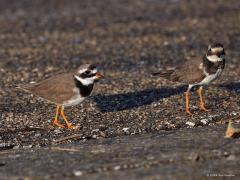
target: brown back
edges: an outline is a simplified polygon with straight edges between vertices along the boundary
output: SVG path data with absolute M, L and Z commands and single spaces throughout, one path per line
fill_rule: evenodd
M 75 86 L 73 76 L 73 74 L 70 73 L 66 74 L 61 74 L 54 77 L 50 78 L 38 83 L 31 84 L 24 86 L 19 87 L 30 92 L 35 95 L 39 96 L 47 100 L 56 104 L 62 104 L 63 102 L 68 100 L 72 98 L 73 96 L 73 90 Z
M 203 62 L 198 60 L 200 59 L 194 58 L 187 60 L 186 62 L 177 67 L 176 68 L 174 72 L 172 73 L 170 78 L 172 81 L 176 81 L 184 83 L 191 84 L 196 82 L 200 82 L 205 76 L 203 72 L 203 69 L 200 68 L 200 64 Z

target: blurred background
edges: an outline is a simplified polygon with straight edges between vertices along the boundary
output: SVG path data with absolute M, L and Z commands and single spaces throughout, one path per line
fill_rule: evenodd
M 225 45 L 228 55 L 228 61 L 232 62 L 236 62 L 239 51 L 236 51 L 240 44 L 239 29 L 239 4 L 238 0 L 231 0 L 227 1 L 219 0 L 214 1 L 196 0 L 192 1 L 188 0 L 142 0 L 138 1 L 132 0 L 103 0 L 99 1 L 95 0 L 73 0 L 69 1 L 65 0 L 40 0 L 36 1 L 26 0 L 11 0 L 7 1 L 1 0 L 0 3 L 0 56 L 1 78 L 1 86 L 13 82 L 37 80 L 54 73 L 74 69 L 79 65 L 86 62 L 93 62 L 98 64 L 110 75 L 111 71 L 118 72 L 147 72 L 152 71 L 162 66 L 171 65 L 184 61 L 188 57 L 202 55 L 210 42 L 219 41 Z M 231 63 L 227 66 L 231 69 Z M 228 75 L 234 78 L 233 74 Z

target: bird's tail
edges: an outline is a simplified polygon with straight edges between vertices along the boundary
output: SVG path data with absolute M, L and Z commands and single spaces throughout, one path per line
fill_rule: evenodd
M 37 85 L 34 83 L 31 84 L 19 85 L 16 86 L 16 89 L 20 89 L 24 91 L 28 91 L 27 92 L 32 90 L 32 88 L 33 88 Z

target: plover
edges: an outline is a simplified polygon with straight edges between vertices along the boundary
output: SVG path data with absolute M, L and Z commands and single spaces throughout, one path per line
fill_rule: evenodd
M 70 73 L 60 74 L 50 78 L 42 81 L 42 82 L 19 86 L 19 88 L 31 93 L 44 99 L 49 102 L 53 103 L 57 105 L 55 116 L 53 124 L 59 127 L 64 128 L 65 126 L 59 123 L 58 119 L 60 114 L 62 116 L 68 128 L 70 129 L 75 128 L 71 124 L 67 119 L 64 113 L 64 107 L 74 106 L 82 102 L 85 98 L 91 94 L 95 82 L 100 79 L 103 75 L 99 73 L 95 65 L 91 64 L 87 64 L 79 67 L 75 73 Z
M 225 53 L 223 45 L 219 43 L 214 43 L 216 44 L 209 45 L 206 53 L 201 62 L 199 59 L 193 58 L 189 60 L 175 68 L 168 70 L 164 70 L 153 74 L 154 76 L 158 75 L 162 77 L 166 78 L 172 81 L 175 81 L 184 83 L 188 84 L 188 88 L 186 92 L 185 91 L 186 105 L 186 110 L 187 114 L 192 115 L 192 114 L 189 110 L 189 100 L 190 90 L 195 86 L 199 86 L 198 90 L 198 94 L 200 98 L 200 109 L 203 111 L 209 111 L 209 110 L 205 108 L 204 103 L 203 97 L 202 95 L 203 87 L 209 84 L 215 80 L 222 74 L 225 64 Z

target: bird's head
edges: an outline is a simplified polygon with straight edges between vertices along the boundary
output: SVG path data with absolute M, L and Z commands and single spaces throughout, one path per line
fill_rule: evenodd
M 219 43 L 215 43 L 210 45 L 209 44 L 206 56 L 208 60 L 214 63 L 223 61 L 225 58 L 225 53 L 223 45 Z
M 85 86 L 92 84 L 97 81 L 104 76 L 97 70 L 97 69 L 95 65 L 91 64 L 88 64 L 80 66 L 74 75 L 74 77 L 84 85 L 87 85 Z

